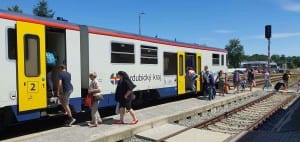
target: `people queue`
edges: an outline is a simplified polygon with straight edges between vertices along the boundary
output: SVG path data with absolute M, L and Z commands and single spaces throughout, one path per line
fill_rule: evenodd
M 115 100 L 117 103 L 116 109 L 120 116 L 120 120 L 115 122 L 115 124 L 124 124 L 124 118 L 125 112 L 129 112 L 133 120 L 128 124 L 135 124 L 139 122 L 132 107 L 132 102 L 135 96 L 133 90 L 136 86 L 129 78 L 128 74 L 123 71 L 118 71 L 117 76 L 120 80 L 117 86 L 115 96 Z M 217 77 L 214 77 L 213 73 L 209 72 L 208 66 L 204 66 L 204 69 L 201 73 L 201 80 L 203 91 L 203 96 L 208 96 L 208 100 L 214 100 L 216 93 L 217 88 L 220 92 L 220 96 L 225 96 L 228 92 L 230 88 L 229 82 L 230 82 L 228 75 L 221 70 L 217 73 Z M 56 95 L 58 99 L 65 111 L 68 117 L 64 124 L 67 126 L 71 126 L 76 120 L 72 115 L 71 110 L 69 106 L 69 98 L 73 91 L 73 86 L 71 83 L 71 74 L 67 70 L 66 66 L 62 64 L 58 66 L 57 85 L 57 91 Z M 89 85 L 88 92 L 85 99 L 85 105 L 90 107 L 91 113 L 91 121 L 87 123 L 89 127 L 96 127 L 103 122 L 102 121 L 98 108 L 100 101 L 104 99 L 101 93 L 101 88 L 99 83 L 97 80 L 97 76 L 96 72 L 91 72 L 89 75 L 90 82 Z M 254 86 L 256 86 L 255 79 L 255 74 L 253 69 L 249 69 L 246 76 L 242 78 L 238 70 L 234 70 L 232 77 L 233 90 L 233 94 L 239 93 L 241 90 L 245 90 L 246 87 L 249 86 L 251 92 Z M 192 67 L 188 67 L 188 76 L 191 82 L 190 81 L 192 91 L 196 92 L 195 81 L 199 75 L 196 73 Z M 287 88 L 290 76 L 288 73 L 283 75 L 283 83 L 281 82 L 277 83 L 274 88 L 278 91 L 282 87 Z M 54 86 L 51 78 L 53 69 L 47 73 L 47 84 L 49 89 L 48 91 L 51 96 L 54 96 L 53 87 Z M 270 75 L 268 71 L 265 71 L 264 76 L 264 83 L 263 90 L 271 85 Z M 300 87 L 300 79 L 298 85 L 298 92 Z
M 63 64 L 57 66 L 57 68 L 51 66 L 47 67 L 47 87 L 48 97 L 50 97 L 50 100 L 54 100 L 51 98 L 58 98 L 58 103 L 60 103 L 64 110 L 67 117 L 64 123 L 65 126 L 72 126 L 76 121 L 72 114 L 69 104 L 70 97 L 73 91 L 73 86 L 71 82 L 71 74 L 67 71 L 67 67 Z M 125 124 L 124 119 L 125 112 L 129 112 L 132 117 L 132 121 L 127 124 L 135 124 L 139 121 L 136 116 L 134 111 L 132 108 L 132 102 L 135 97 L 133 90 L 136 86 L 129 78 L 128 74 L 123 71 L 119 71 L 116 76 L 120 79 L 117 86 L 115 95 L 115 99 L 118 105 L 117 105 L 119 112 L 120 116 L 120 120 L 115 122 L 115 124 Z M 101 89 L 100 84 L 97 79 L 97 75 L 96 72 L 90 72 L 89 75 L 90 82 L 89 83 L 89 87 L 86 96 L 84 100 L 84 105 L 90 108 L 91 116 L 91 120 L 86 124 L 90 127 L 97 127 L 102 122 L 101 116 L 98 110 L 98 106 L 100 102 L 104 99 L 103 95 L 101 93 Z M 55 85 L 57 88 L 56 94 L 54 91 Z

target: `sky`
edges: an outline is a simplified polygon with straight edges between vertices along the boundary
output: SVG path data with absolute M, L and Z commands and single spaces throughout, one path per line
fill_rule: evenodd
M 270 51 L 271 55 L 300 56 L 300 0 L 48 0 L 48 8 L 55 12 L 55 17 L 63 17 L 70 22 L 79 24 L 111 29 L 138 34 L 139 32 L 139 14 L 140 20 L 141 34 L 146 36 L 155 37 L 189 43 L 194 43 L 224 49 L 231 39 L 238 39 L 243 46 L 246 55 L 261 54 L 268 55 L 268 42 L 265 38 L 265 25 L 272 25 L 272 36 L 270 40 Z M 17 4 L 25 14 L 32 14 L 33 7 L 37 5 L 40 0 L 0 0 L 0 9 L 6 9 Z

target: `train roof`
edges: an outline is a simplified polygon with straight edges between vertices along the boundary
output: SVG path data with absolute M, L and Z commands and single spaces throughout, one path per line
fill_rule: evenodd
M 147 36 L 139 35 L 132 33 L 124 32 L 116 30 L 109 29 L 92 26 L 86 26 L 88 27 L 88 31 L 89 33 L 98 34 L 117 37 L 124 38 L 133 39 L 150 42 L 168 45 L 178 46 L 182 47 L 198 49 L 212 51 L 222 52 L 227 53 L 225 49 L 210 47 L 197 44 L 193 44 L 182 42 L 175 41 L 164 39 Z M 80 30 L 80 24 L 78 24 L 66 21 L 57 20 L 55 19 L 42 17 L 31 15 L 20 13 L 12 12 L 0 9 L 0 18 L 4 18 L 6 19 L 22 21 L 36 23 L 40 24 L 44 24 L 44 25 L 56 28 L 60 28 L 74 30 Z

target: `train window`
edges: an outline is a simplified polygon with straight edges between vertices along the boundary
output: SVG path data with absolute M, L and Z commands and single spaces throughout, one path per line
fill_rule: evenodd
M 134 46 L 133 44 L 117 43 L 113 42 L 112 44 L 111 42 L 111 63 L 134 63 L 135 59 L 134 50 Z
M 222 53 L 221 58 L 221 64 L 223 67 L 224 63 L 224 55 Z
M 25 39 L 24 53 L 25 71 L 25 75 L 28 77 L 34 77 L 39 75 L 40 73 L 40 67 L 39 63 L 40 59 L 39 42 L 39 37 L 35 35 L 25 35 L 24 39 Z
M 16 49 L 17 51 L 17 41 L 16 30 L 11 28 L 8 28 L 7 32 L 8 34 L 8 58 L 12 60 L 15 60 L 17 55 L 15 54 L 17 54 Z
M 157 52 L 157 47 L 154 47 L 141 45 L 141 64 L 156 64 L 158 63 Z
M 212 64 L 215 65 L 219 65 L 220 56 L 219 58 L 219 56 L 221 55 L 217 54 L 212 54 Z
M 181 55 L 179 55 L 179 75 L 182 76 L 183 76 L 184 73 L 183 68 L 183 56 Z
M 176 75 L 177 73 L 177 54 L 175 53 L 170 53 L 164 52 L 164 75 Z
M 226 65 L 229 66 L 229 64 L 228 55 L 226 53 Z

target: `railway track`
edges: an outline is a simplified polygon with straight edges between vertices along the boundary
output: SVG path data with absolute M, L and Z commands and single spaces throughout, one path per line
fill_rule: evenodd
M 244 131 L 252 130 L 262 123 L 274 113 L 278 110 L 283 107 L 297 97 L 294 95 L 280 95 L 270 94 L 265 96 L 246 104 L 232 110 L 228 112 L 223 113 L 213 118 L 207 120 L 199 124 L 194 125 L 182 130 L 164 137 L 158 141 L 164 141 L 172 137 L 180 134 L 189 130 L 193 128 L 202 129 L 221 133 L 230 134 L 231 136 L 229 139 L 233 138 L 236 135 Z
M 241 110 L 237 110 L 233 111 L 230 115 L 226 114 L 222 119 L 216 119 L 210 124 L 204 124 L 197 127 L 198 128 L 202 128 L 217 132 L 232 134 L 237 134 L 243 131 L 246 131 L 251 130 L 255 128 L 275 112 L 293 99 L 293 96 L 281 95 L 271 95 L 271 96 L 253 104 L 246 108 L 241 108 Z

